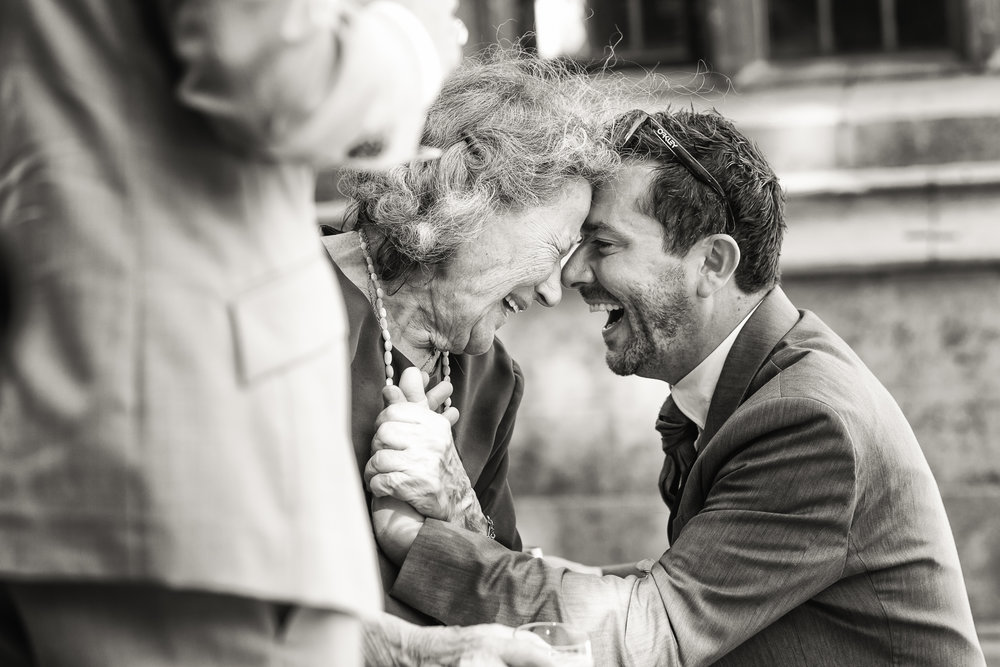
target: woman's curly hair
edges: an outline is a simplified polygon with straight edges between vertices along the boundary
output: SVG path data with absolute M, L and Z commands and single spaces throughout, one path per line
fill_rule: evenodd
M 541 60 L 516 48 L 495 48 L 469 59 L 447 80 L 439 97 L 430 109 L 421 143 L 442 150 L 440 159 L 413 162 L 382 172 L 345 170 L 340 190 L 357 204 L 357 226 L 372 238 L 376 262 L 386 282 L 401 284 L 417 269 L 427 269 L 448 260 L 459 246 L 479 236 L 484 219 L 549 203 L 570 179 L 581 177 L 595 185 L 606 179 L 619 164 L 619 157 L 612 151 L 600 126 L 611 104 L 608 93 L 601 93 L 583 72 L 566 63 Z

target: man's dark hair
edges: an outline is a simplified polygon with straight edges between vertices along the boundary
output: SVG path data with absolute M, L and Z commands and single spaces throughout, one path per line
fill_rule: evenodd
M 624 161 L 653 161 L 658 165 L 646 199 L 639 204 L 642 212 L 660 221 L 667 230 L 665 250 L 675 254 L 684 254 L 702 238 L 715 233 L 730 233 L 741 249 L 741 260 L 735 274 L 736 285 L 748 294 L 773 287 L 780 281 L 779 259 L 784 230 L 784 196 L 775 174 L 755 144 L 717 112 L 681 111 L 650 114 L 720 183 L 735 218 L 735 230 L 729 229 L 725 202 L 707 185 L 695 177 L 657 137 L 651 123 L 647 122 L 636 131 L 632 139 L 618 149 Z M 615 120 L 612 132 L 618 134 L 632 126 L 637 116 L 633 111 Z M 613 136 L 616 146 L 621 146 L 620 140 Z

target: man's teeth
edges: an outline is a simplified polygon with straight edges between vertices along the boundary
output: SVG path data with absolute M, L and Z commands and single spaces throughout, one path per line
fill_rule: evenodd
M 616 310 L 621 310 L 623 306 L 609 303 L 593 303 L 589 304 L 590 312 L 610 312 Z
M 589 306 L 591 312 L 608 312 L 607 320 L 604 326 L 604 330 L 608 330 L 624 317 L 624 310 L 622 305 L 611 303 L 591 303 Z
M 515 314 L 522 310 L 518 303 L 510 296 L 506 296 L 504 300 L 507 305 Z

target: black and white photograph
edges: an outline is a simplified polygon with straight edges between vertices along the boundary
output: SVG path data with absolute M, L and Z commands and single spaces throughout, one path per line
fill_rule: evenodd
M 1000 0 L 0 0 L 0 667 L 1000 667 Z

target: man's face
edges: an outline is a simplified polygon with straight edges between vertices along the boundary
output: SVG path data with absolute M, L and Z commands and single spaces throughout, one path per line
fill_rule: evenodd
M 664 251 L 664 225 L 638 210 L 652 180 L 652 167 L 645 165 L 626 166 L 616 179 L 596 192 L 591 210 L 582 228 L 583 241 L 567 262 L 562 273 L 563 284 L 579 290 L 593 311 L 607 312 L 608 317 L 602 333 L 607 348 L 606 359 L 612 371 L 621 375 L 635 374 L 674 382 L 687 371 L 689 342 L 697 332 L 693 262 Z

